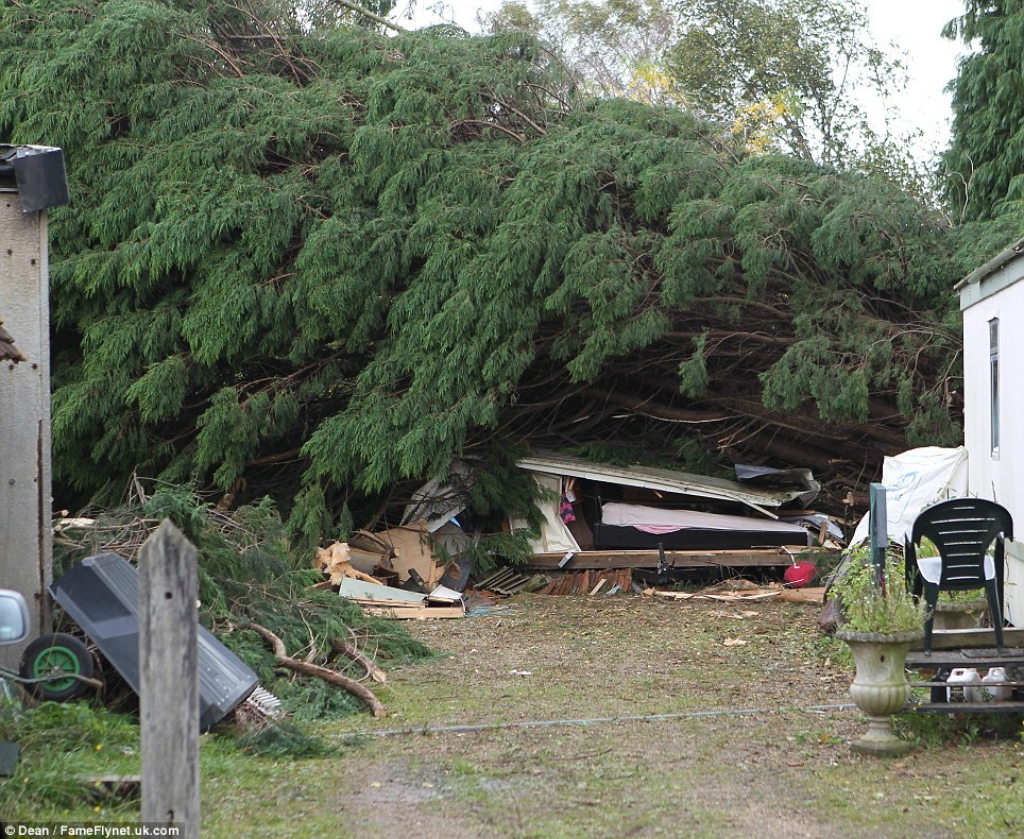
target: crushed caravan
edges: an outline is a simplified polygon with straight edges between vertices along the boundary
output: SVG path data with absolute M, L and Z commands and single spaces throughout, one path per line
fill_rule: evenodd
M 537 504 L 542 522 L 528 567 L 535 570 L 630 569 L 660 569 L 726 567 L 789 566 L 813 546 L 839 547 L 843 531 L 828 517 L 807 509 L 820 488 L 808 469 L 775 470 L 758 467 L 738 467 L 742 480 L 733 481 L 661 468 L 599 464 L 561 454 L 537 454 L 519 461 L 518 466 L 531 475 L 543 492 Z M 449 556 L 457 557 L 468 538 L 457 525 L 462 508 L 459 490 L 451 483 L 431 482 L 420 489 L 405 512 L 403 526 L 419 525 L 445 546 Z M 452 471 L 457 481 L 466 479 L 471 470 L 456 462 Z M 528 527 L 525 519 L 512 518 L 507 525 L 513 531 Z
M 598 464 L 567 456 L 545 454 L 523 459 L 518 465 L 532 474 L 550 500 L 539 502 L 544 519 L 540 537 L 535 543 L 531 567 L 568 570 L 592 568 L 672 568 L 786 566 L 814 545 L 840 541 L 842 533 L 829 518 L 806 509 L 820 488 L 808 470 L 773 470 L 741 467 L 736 471 L 747 479 L 734 481 L 660 468 Z M 513 529 L 524 523 L 512 521 Z

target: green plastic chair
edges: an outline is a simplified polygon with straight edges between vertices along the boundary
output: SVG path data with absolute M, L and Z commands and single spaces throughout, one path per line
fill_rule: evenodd
M 905 558 L 908 587 L 916 597 L 924 596 L 929 612 L 925 627 L 924 654 L 931 655 L 933 616 L 940 591 L 985 590 L 998 650 L 1003 651 L 1003 619 L 1001 605 L 1003 585 L 1004 541 L 1013 538 L 1012 517 L 1006 509 L 997 503 L 983 499 L 965 498 L 941 502 L 923 510 L 915 520 L 911 534 L 905 544 Z M 938 551 L 939 557 L 918 557 L 917 550 L 924 538 L 929 539 Z M 987 554 L 994 544 L 993 556 Z

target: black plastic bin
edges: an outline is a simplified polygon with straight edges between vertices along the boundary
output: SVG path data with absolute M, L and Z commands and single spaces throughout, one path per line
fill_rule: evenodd
M 51 585 L 49 590 L 53 598 L 81 628 L 137 694 L 139 690 L 138 572 L 136 568 L 116 553 L 104 553 L 84 560 Z M 198 656 L 201 730 L 209 729 L 243 701 L 258 685 L 258 675 L 206 629 L 198 626 Z

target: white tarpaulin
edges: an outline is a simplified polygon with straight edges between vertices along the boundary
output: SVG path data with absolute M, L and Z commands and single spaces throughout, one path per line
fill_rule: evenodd
M 536 473 L 532 476 L 548 495 L 547 500 L 538 501 L 537 505 L 544 517 L 540 530 L 540 539 L 530 543 L 534 553 L 579 551 L 580 547 L 559 514 L 559 502 L 562 490 L 562 478 L 557 476 Z M 509 525 L 513 531 L 527 527 L 525 519 L 512 518 Z
M 893 457 L 884 457 L 882 483 L 886 489 L 887 532 L 889 541 L 902 543 L 906 535 L 910 533 L 915 519 L 924 508 L 943 500 L 966 497 L 968 489 L 967 449 L 963 446 L 954 448 L 926 447 L 909 450 Z M 851 545 L 859 544 L 869 539 L 869 518 L 866 514 L 857 525 Z

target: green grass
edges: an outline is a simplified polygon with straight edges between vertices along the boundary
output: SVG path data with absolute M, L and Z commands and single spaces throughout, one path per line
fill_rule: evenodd
M 867 839 L 915 835 L 1001 837 L 1024 833 L 1024 761 L 1019 718 L 901 715 L 896 726 L 917 748 L 904 759 L 884 760 L 854 756 L 846 743 L 864 731 L 858 711 L 805 712 L 804 705 L 847 702 L 852 668 L 838 659 L 845 646 L 821 637 L 813 627 L 813 610 L 766 603 L 752 619 L 730 619 L 719 606 L 652 606 L 634 597 L 609 606 L 604 617 L 577 604 L 519 598 L 514 625 L 492 617 L 418 629 L 421 636 L 449 655 L 390 669 L 387 685 L 375 687 L 392 716 L 376 721 L 366 714 L 303 725 L 298 740 L 246 741 L 226 727 L 200 738 L 203 839 L 235 839 L 244 835 L 400 839 L 413 834 L 500 838 L 653 836 L 734 837 L 772 834 L 772 825 L 785 824 L 789 834 Z M 0 783 L 0 812 L 7 819 L 137 820 L 139 804 L 112 802 L 76 779 L 92 775 L 139 772 L 137 726 L 132 719 L 80 704 L 43 707 L 2 721 L 0 738 L 22 742 L 23 754 L 16 776 Z M 495 728 L 465 733 L 378 735 L 382 731 L 440 725 L 588 718 L 633 714 L 723 710 L 761 708 L 764 713 L 573 725 Z M 310 733 L 319 737 L 303 759 L 296 758 Z M 331 736 L 349 730 L 363 733 L 354 741 Z M 746 646 L 722 646 L 728 636 L 749 641 Z M 508 675 L 516 667 L 533 671 L 529 678 Z M 585 633 L 576 630 L 582 619 L 593 622 Z M 317 757 L 325 743 L 336 751 Z
M 5 706 L 0 714 L 0 740 L 18 743 L 22 749 L 15 773 L 0 785 L 0 813 L 10 820 L 44 820 L 48 818 L 93 818 L 132 811 L 133 806 L 108 796 L 104 787 L 87 780 L 98 776 L 139 774 L 139 748 L 138 727 L 126 717 L 80 702 L 67 704 L 45 703 L 31 710 L 19 711 L 12 706 Z

